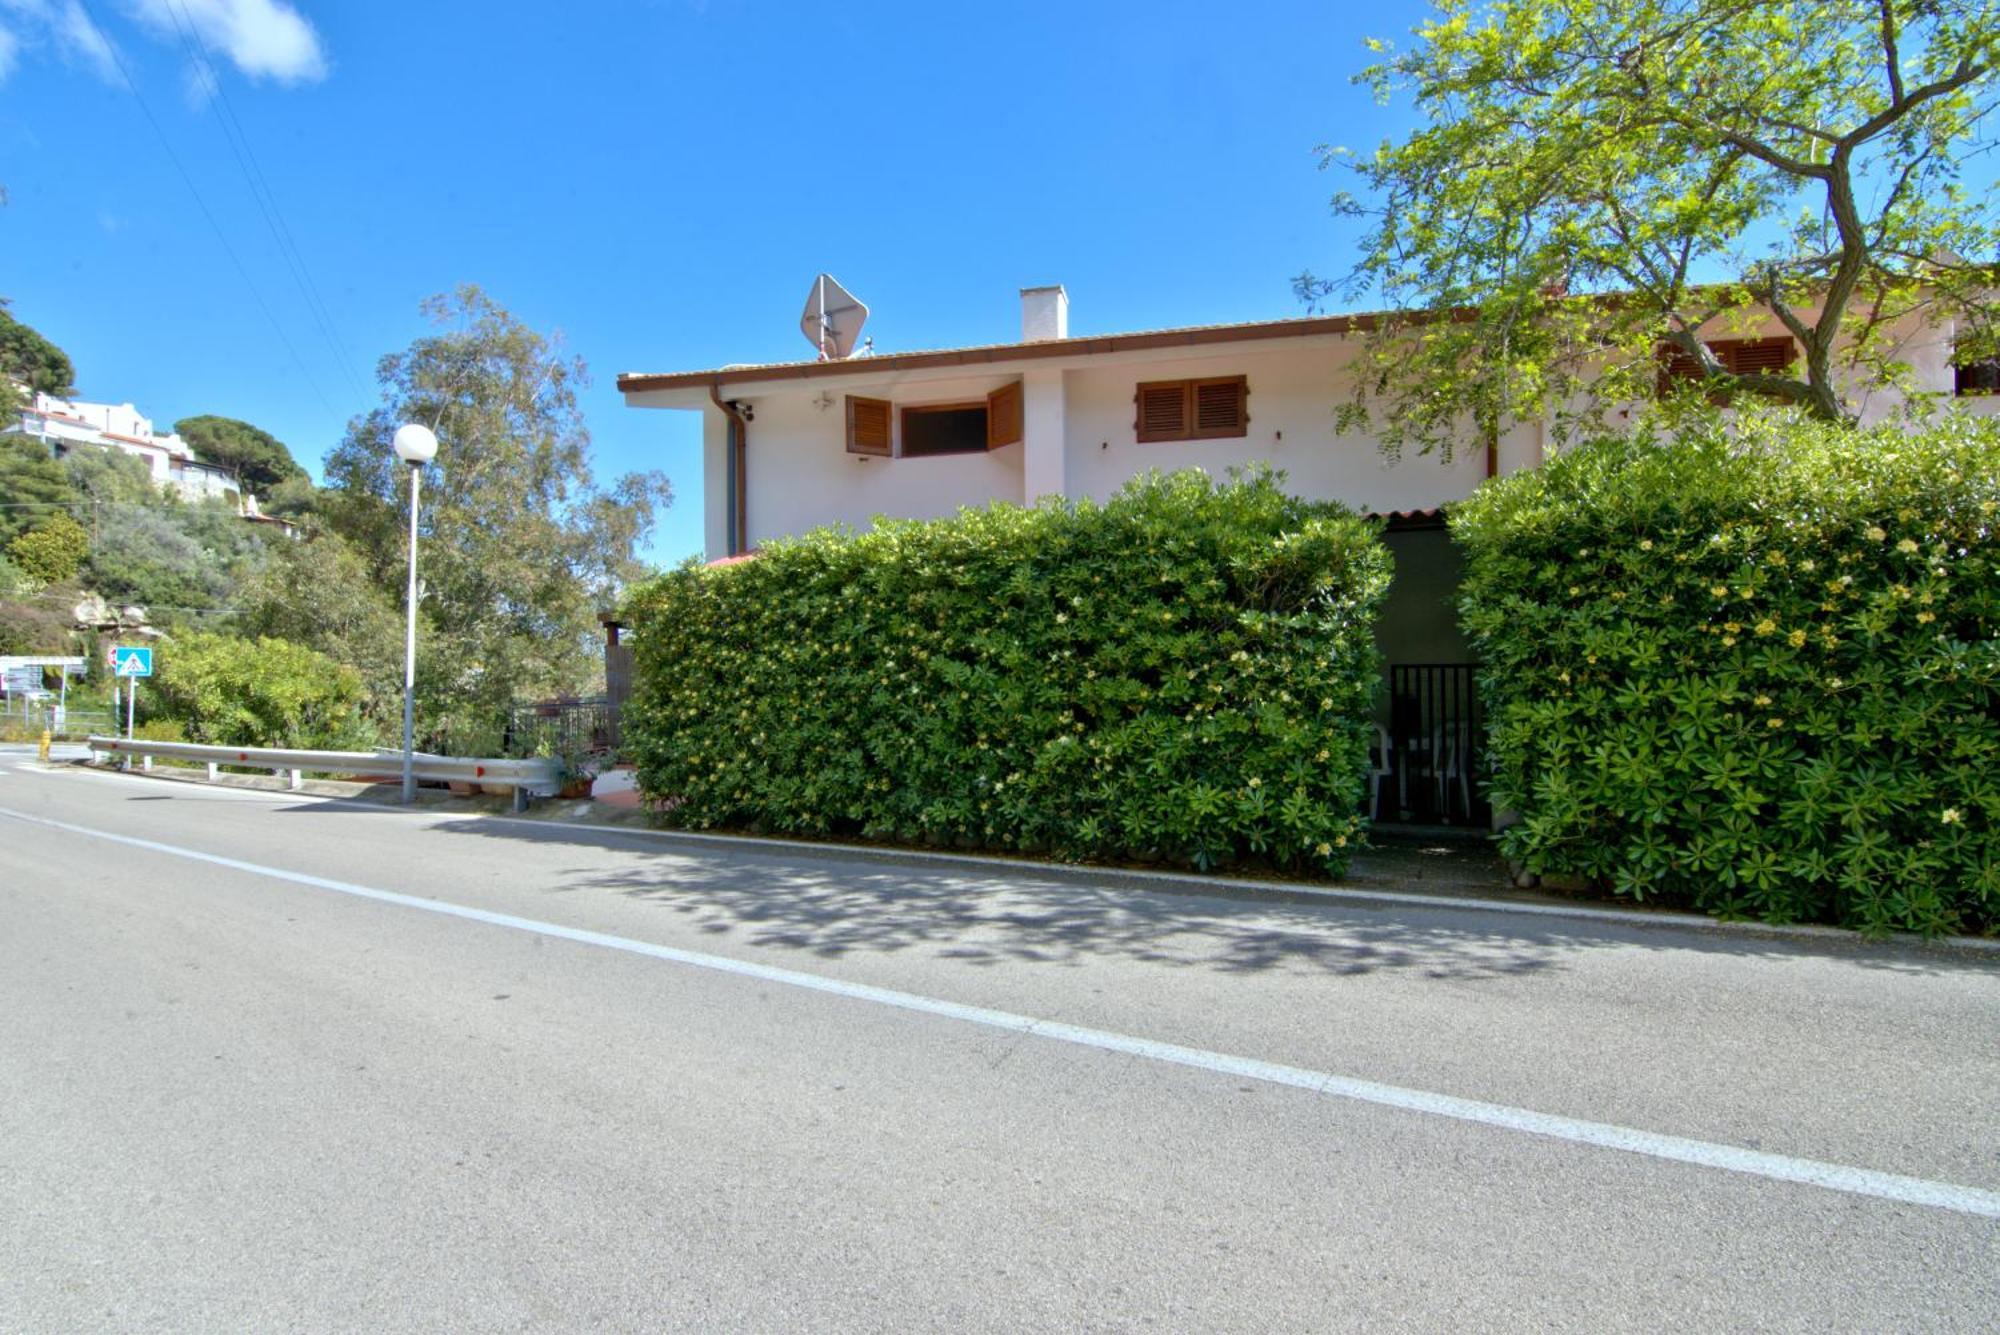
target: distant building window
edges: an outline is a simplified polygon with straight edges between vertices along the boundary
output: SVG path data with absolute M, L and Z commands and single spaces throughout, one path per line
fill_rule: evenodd
M 1135 394 L 1135 436 L 1139 442 L 1243 437 L 1247 435 L 1247 378 L 1242 375 L 1138 384 Z
M 1954 366 L 1954 393 L 1959 396 L 1993 395 L 2000 394 L 2000 357 L 1968 362 Z

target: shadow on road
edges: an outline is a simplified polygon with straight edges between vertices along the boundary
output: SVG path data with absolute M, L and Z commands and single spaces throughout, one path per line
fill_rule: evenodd
M 828 957 L 913 951 L 975 967 L 1011 962 L 1070 967 L 1109 957 L 1225 973 L 1280 972 L 1328 976 L 1397 972 L 1439 980 L 1471 980 L 1558 972 L 1581 951 L 1610 948 L 1686 951 L 1807 961 L 1831 957 L 1864 967 L 1922 974 L 1994 967 L 2000 962 L 1897 943 L 1807 942 L 1708 933 L 1691 929 L 1508 915 L 1469 900 L 1463 908 L 1269 903 L 1120 886 L 1079 884 L 1026 869 L 978 871 L 888 863 L 861 855 L 747 850 L 600 827 L 471 818 L 444 820 L 431 829 L 454 837 L 590 849 L 625 856 L 561 868 L 545 880 L 549 894 L 611 891 L 676 913 L 700 931 L 750 944 Z M 366 811 L 317 804 L 292 810 L 348 813 L 365 818 Z M 1440 884 L 1414 883 L 1403 890 L 1436 890 Z

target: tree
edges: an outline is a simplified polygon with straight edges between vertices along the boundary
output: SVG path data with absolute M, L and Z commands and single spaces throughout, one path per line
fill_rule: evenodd
M 1367 196 L 1337 195 L 1335 211 L 1371 220 L 1349 291 L 1371 290 L 1409 314 L 1383 318 L 1368 343 L 1367 372 L 1342 421 L 1355 426 L 1379 408 L 1389 443 L 1449 448 L 1470 427 L 1486 438 L 1510 418 L 1544 418 L 1562 431 L 1613 403 L 1652 394 L 1665 341 L 1697 372 L 1685 403 L 1750 390 L 1830 421 L 1851 421 L 1850 390 L 1898 379 L 1908 322 L 1955 327 L 1966 351 L 1992 348 L 1996 242 L 1990 192 L 1965 189 L 1962 170 L 1995 105 L 2000 12 L 1992 0 L 1527 0 L 1481 6 L 1445 0 L 1411 46 L 1357 75 L 1384 100 L 1407 93 L 1426 119 L 1411 135 L 1355 162 Z M 1733 376 L 1703 340 L 1771 316 L 1799 343 L 1803 367 Z
M 390 445 L 395 427 L 411 420 L 432 426 L 442 445 L 423 482 L 422 613 L 435 635 L 421 684 L 432 726 L 491 711 L 516 699 L 588 689 L 600 669 L 595 616 L 641 568 L 634 551 L 672 492 L 659 473 L 627 474 L 607 492 L 595 486 L 588 461 L 588 436 L 575 397 L 587 374 L 581 361 L 564 358 L 556 341 L 527 327 L 472 286 L 427 301 L 422 309 L 441 329 L 380 361 L 383 405 L 355 421 L 328 457 L 320 507 L 327 521 L 360 551 L 379 585 L 401 603 L 409 485 Z
M 189 740 L 219 745 L 335 749 L 366 746 L 372 733 L 362 714 L 364 690 L 357 672 L 305 647 L 270 637 L 251 639 L 200 632 L 173 635 L 161 648 L 159 673 L 151 691 L 153 712 L 181 723 Z
M 45 519 L 35 527 L 13 538 L 7 548 L 9 562 L 31 580 L 43 586 L 61 583 L 74 577 L 83 562 L 89 547 L 88 533 L 67 514 L 59 513 Z
M 236 623 L 246 634 L 282 639 L 310 648 L 355 669 L 364 683 L 366 712 L 387 731 L 399 717 L 404 647 L 404 621 L 387 592 L 372 581 L 364 557 L 337 533 L 324 532 L 306 540 L 272 543 L 265 567 L 241 591 L 242 618 Z M 428 644 L 420 650 L 420 661 L 429 662 Z
M 39 440 L 17 437 L 0 437 L 0 545 L 56 514 L 68 511 L 75 499 L 66 469 Z
M 21 390 L 67 396 L 73 393 L 74 368 L 69 358 L 61 349 L 30 326 L 15 319 L 8 309 L 9 301 L 0 297 L 0 413 L 11 414 L 20 410 L 22 403 Z
M 227 417 L 204 415 L 177 420 L 174 429 L 196 452 L 199 457 L 234 474 L 243 490 L 259 495 L 283 482 L 307 476 L 285 445 L 270 434 L 246 422 Z

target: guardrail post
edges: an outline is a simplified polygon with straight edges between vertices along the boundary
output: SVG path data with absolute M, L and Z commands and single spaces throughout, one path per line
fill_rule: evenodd
M 149 754 L 142 757 L 142 767 L 144 771 L 150 773 L 153 768 L 153 757 Z
M 207 781 L 211 783 L 216 782 L 218 778 L 219 768 L 217 762 L 209 761 L 206 766 L 207 772 Z
M 288 771 L 289 779 L 289 788 L 293 791 L 299 791 L 302 787 L 302 771 L 295 768 Z

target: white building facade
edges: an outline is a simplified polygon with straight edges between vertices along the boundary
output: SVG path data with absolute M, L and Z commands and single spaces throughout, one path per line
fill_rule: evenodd
M 1450 462 L 1412 453 L 1392 462 L 1368 433 L 1335 431 L 1335 410 L 1351 396 L 1351 368 L 1369 317 L 1338 316 L 1069 338 L 1066 293 L 1056 287 L 1023 290 L 1021 343 L 822 361 L 749 365 L 686 373 L 620 375 L 618 384 L 629 406 L 700 412 L 703 420 L 704 546 L 710 560 L 753 550 L 759 543 L 833 523 L 865 528 L 875 517 L 933 518 L 997 500 L 1031 504 L 1044 495 L 1105 498 L 1142 471 L 1200 467 L 1219 477 L 1232 467 L 1259 461 L 1284 471 L 1293 493 L 1384 513 L 1430 510 L 1464 498 L 1485 479 L 1540 463 L 1546 443 L 1541 423 L 1517 423 L 1490 446 L 1457 453 Z M 1909 330 L 1901 350 L 1917 388 L 1949 395 L 1955 388 L 1950 329 Z M 1901 396 L 1879 392 L 1860 406 L 1867 420 L 1895 412 Z M 1775 330 L 1730 332 L 1731 343 L 1772 343 Z M 2000 408 L 2000 398 L 1975 399 L 1984 412 Z
M 18 420 L 0 427 L 0 434 L 22 434 L 45 442 L 57 455 L 81 446 L 116 450 L 145 460 L 155 484 L 189 500 L 226 499 L 241 503 L 238 483 L 228 471 L 198 460 L 193 449 L 176 433 L 156 433 L 153 422 L 129 403 L 107 404 L 68 400 L 37 392 Z

